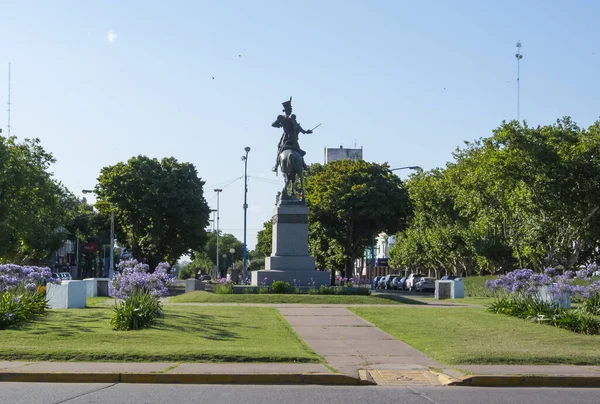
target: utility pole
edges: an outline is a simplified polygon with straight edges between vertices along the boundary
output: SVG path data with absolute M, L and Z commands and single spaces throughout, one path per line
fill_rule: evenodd
M 114 276 L 114 227 L 115 217 L 114 210 L 111 210 L 110 236 L 110 251 L 109 268 L 109 272 L 108 276 L 111 280 Z
M 220 271 L 219 264 L 219 196 L 221 191 L 222 193 L 222 189 L 213 189 L 215 190 L 213 191 L 217 193 L 217 199 L 216 220 L 216 261 L 217 275 Z
M 7 132 L 9 138 L 11 134 L 11 80 L 11 63 L 9 63 L 8 66 L 8 94 L 7 111 L 8 115 Z
M 244 218 L 243 241 L 243 273 L 242 284 L 246 284 L 247 266 L 247 241 L 246 237 L 247 231 L 247 210 L 248 206 L 247 201 L 247 194 L 248 190 L 247 183 L 247 168 L 248 154 L 251 149 L 249 147 L 245 147 L 245 156 L 241 158 L 244 160 L 245 167 L 244 178 L 244 203 L 243 207 L 244 213 Z

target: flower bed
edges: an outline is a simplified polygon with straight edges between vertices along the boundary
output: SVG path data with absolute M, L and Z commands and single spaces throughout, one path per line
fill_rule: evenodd
M 544 273 L 538 274 L 529 269 L 515 270 L 492 281 L 486 282 L 486 287 L 495 293 L 496 299 L 488 309 L 492 312 L 514 316 L 535 322 L 549 324 L 583 334 L 600 334 L 600 299 L 600 280 L 596 280 L 590 276 L 597 271 L 597 265 L 591 265 L 578 271 L 566 271 L 561 274 L 553 268 L 546 268 Z M 566 298 L 572 299 L 580 305 L 577 309 L 571 309 Z
M 44 313 L 47 307 L 47 303 L 45 293 L 45 284 L 55 282 L 51 276 L 51 271 L 48 267 L 22 266 L 11 264 L 0 265 L 0 329 L 5 329 L 30 320 Z
M 162 315 L 162 308 L 159 298 L 168 296 L 168 288 L 173 282 L 175 278 L 168 274 L 170 266 L 166 263 L 160 263 L 153 273 L 149 273 L 149 266 L 134 260 L 127 260 L 119 263 L 120 272 L 113 279 L 109 285 L 109 295 L 123 299 L 119 302 L 115 302 L 113 309 L 115 313 L 111 321 L 114 330 L 137 330 L 148 326 L 154 322 L 157 317 Z

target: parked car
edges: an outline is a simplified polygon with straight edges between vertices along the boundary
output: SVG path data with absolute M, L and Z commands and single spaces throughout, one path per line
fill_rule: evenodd
M 209 281 L 211 280 L 211 276 L 209 275 L 200 275 L 199 278 L 199 280 L 204 281 Z
M 422 277 L 416 282 L 415 289 L 418 292 L 427 292 L 425 291 L 431 292 L 435 291 L 435 280 L 437 279 L 430 277 Z
M 406 282 L 405 289 L 412 291 L 416 288 L 415 287 L 416 281 L 420 278 L 425 277 L 428 275 L 416 273 L 418 274 L 412 274 L 412 273 L 407 277 Z
M 379 280 L 383 277 L 379 276 L 375 276 L 377 277 L 373 278 L 373 288 L 377 289 L 379 285 Z
M 452 280 L 460 278 L 459 276 L 450 275 L 446 275 L 442 277 L 441 280 Z
M 406 277 L 401 277 L 397 276 L 392 279 L 391 286 L 392 289 L 401 290 L 403 290 L 405 286 L 406 281 Z
M 70 273 L 66 272 L 62 272 L 58 273 L 59 277 L 60 277 L 61 281 L 64 280 L 72 280 L 72 275 Z
M 391 274 L 385 275 L 381 281 L 382 285 L 382 289 L 391 289 L 390 285 L 394 275 Z
M 382 289 L 384 289 L 384 282 L 385 276 L 383 276 L 379 279 L 378 283 L 377 288 Z

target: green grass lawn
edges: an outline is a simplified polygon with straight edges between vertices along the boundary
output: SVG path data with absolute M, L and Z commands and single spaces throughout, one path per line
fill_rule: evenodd
M 164 306 L 164 316 L 152 328 L 135 331 L 113 331 L 110 326 L 111 306 L 85 309 L 52 310 L 45 316 L 19 328 L 2 331 L 0 341 L 0 360 L 110 361 L 174 361 L 271 362 L 320 362 L 320 357 L 311 351 L 297 336 L 276 309 L 248 307 L 216 307 Z
M 473 276 L 469 277 L 461 278 L 464 284 L 465 288 L 465 297 L 488 297 L 491 295 L 491 291 L 485 288 L 485 282 L 488 280 L 492 280 L 497 279 L 498 275 L 489 275 L 485 276 Z
M 443 303 L 464 304 L 468 304 L 470 305 L 475 304 L 479 305 L 486 306 L 490 304 L 494 301 L 494 297 L 467 297 L 460 299 L 447 299 L 437 300 L 433 297 L 424 297 L 417 299 L 430 303 Z
M 393 295 L 379 295 L 367 296 L 345 295 L 315 295 L 293 294 L 217 294 L 201 291 L 195 291 L 172 297 L 170 301 L 174 303 L 272 303 L 329 304 L 423 304 L 422 302 L 404 297 Z
M 109 297 L 101 296 L 97 296 L 99 297 L 87 297 L 86 302 L 86 307 L 93 307 L 102 304 L 107 304 L 109 300 L 112 301 L 113 299 Z
M 578 334 L 546 325 L 532 323 L 520 319 L 487 312 L 481 308 L 417 308 L 405 307 L 400 309 L 392 308 L 351 308 L 350 310 L 399 339 L 409 344 L 434 359 L 449 365 L 472 364 L 556 364 L 600 365 L 600 337 Z

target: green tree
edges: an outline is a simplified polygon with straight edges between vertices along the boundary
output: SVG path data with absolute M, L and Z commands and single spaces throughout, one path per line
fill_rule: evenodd
M 126 164 L 122 162 L 102 169 L 95 191 L 98 197 L 96 206 L 100 212 L 108 216 L 113 209 L 115 213 L 115 231 L 117 239 L 122 243 L 130 247 L 133 257 L 147 262 L 153 270 L 161 260 L 174 263 L 179 257 L 204 244 L 206 237 L 205 228 L 208 224 L 209 208 L 203 193 L 204 182 L 198 177 L 195 167 L 189 163 L 180 163 L 174 158 L 165 158 L 160 161 L 144 156 L 132 157 Z
M 193 260 L 181 267 L 178 273 L 178 279 L 184 279 L 193 278 L 200 274 L 212 274 L 213 265 L 212 261 L 205 252 L 195 252 Z
M 318 222 L 321 227 L 324 237 L 334 240 L 343 251 L 345 266 L 344 274 L 350 274 L 356 257 L 370 244 L 373 235 L 383 231 L 392 234 L 404 228 L 407 222 L 409 211 L 408 196 L 400 179 L 390 171 L 388 166 L 363 161 L 339 160 L 322 166 L 317 164 L 312 166 L 305 182 L 307 204 L 309 208 L 309 222 Z M 335 271 L 332 271 L 332 282 L 333 284 Z
M 243 243 L 239 241 L 236 237 L 231 234 L 223 233 L 219 232 L 219 270 L 221 274 L 223 271 L 223 264 L 224 266 L 223 254 L 227 255 L 226 261 L 227 266 L 231 266 L 231 255 L 230 250 L 233 248 L 235 252 L 233 258 L 237 263 L 243 261 Z M 204 246 L 203 251 L 209 258 L 214 265 L 216 265 L 216 230 L 208 234 L 207 240 Z
M 13 137 L 8 138 L 0 137 L 0 262 L 46 263 L 45 261 L 66 239 L 68 234 L 65 228 L 69 221 L 69 206 L 74 197 L 62 184 L 52 178 L 52 174 L 48 171 L 51 164 L 55 162 L 53 156 L 42 148 L 38 139 L 26 139 L 20 143 Z
M 272 249 L 272 220 L 263 223 L 263 229 L 257 233 L 257 242 L 255 250 L 263 257 L 267 257 L 271 255 Z

